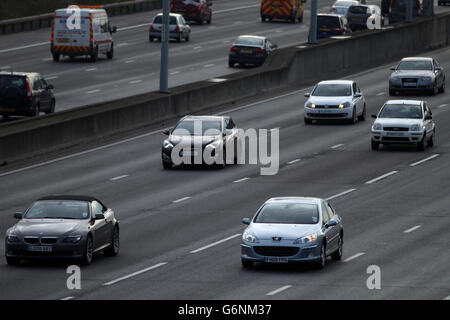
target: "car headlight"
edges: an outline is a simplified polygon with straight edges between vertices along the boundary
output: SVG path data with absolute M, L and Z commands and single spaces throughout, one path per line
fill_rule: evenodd
M 396 76 L 392 77 L 391 76 L 391 81 L 398 82 L 400 81 L 400 78 Z
M 74 244 L 78 243 L 81 239 L 82 238 L 81 235 L 74 235 L 66 237 L 63 241 L 65 243 L 70 243 Z
M 257 237 L 250 233 L 246 231 L 243 233 L 242 240 L 244 241 L 252 243 L 259 243 L 259 241 Z
M 316 106 L 314 106 L 316 105 L 310 102 L 307 102 L 306 105 L 307 108 L 310 108 L 315 109 Z
M 318 233 L 306 236 L 304 236 L 299 238 L 294 241 L 294 244 L 302 244 L 314 242 L 317 240 L 317 234 Z
M 170 140 L 164 140 L 163 145 L 163 146 L 165 149 L 169 148 L 173 148 L 173 144 L 168 141 Z
M 350 102 L 346 102 L 344 103 L 339 105 L 338 108 L 340 109 L 347 108 L 351 106 L 351 103 Z
M 416 124 L 412 125 L 410 130 L 413 131 L 421 131 L 423 130 L 421 125 L 419 124 Z
M 383 129 L 382 125 L 379 123 L 374 123 L 373 127 L 372 125 L 372 130 L 377 131 L 379 131 Z
M 7 242 L 10 243 L 16 243 L 20 242 L 19 238 L 15 235 L 8 235 L 7 238 Z

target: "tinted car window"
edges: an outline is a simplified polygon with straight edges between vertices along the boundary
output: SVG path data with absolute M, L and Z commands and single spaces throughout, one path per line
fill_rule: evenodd
M 399 70 L 433 70 L 431 61 L 425 60 L 407 60 L 405 61 L 401 61 L 397 68 Z
M 26 81 L 24 77 L 23 76 L 5 75 L 0 75 L 0 88 L 11 87 L 18 87 L 22 89 L 26 90 Z
M 422 119 L 423 115 L 422 114 L 422 107 L 419 105 L 414 105 L 394 104 L 388 104 L 384 106 L 379 115 L 379 118 L 393 118 L 416 119 Z
M 320 27 L 336 28 L 340 28 L 340 26 L 339 17 L 335 16 L 317 16 L 317 26 Z
M 163 23 L 162 20 L 163 17 L 161 16 L 156 16 L 154 19 L 153 23 L 156 24 L 161 24 Z M 170 16 L 170 20 L 169 24 L 174 25 L 178 24 L 177 23 L 177 21 L 176 17 L 172 16 Z
M 103 214 L 104 209 L 102 205 L 96 201 L 93 201 L 92 204 L 92 216 L 94 217 L 98 214 Z
M 209 135 L 217 135 L 221 133 L 222 129 L 221 120 L 183 120 L 176 126 L 172 133 L 174 135 L 183 135 L 198 136 L 202 136 L 206 133 Z
M 264 39 L 245 37 L 241 37 L 237 39 L 235 43 L 237 45 L 246 45 L 261 46 L 261 48 L 264 44 Z
M 312 93 L 312 96 L 348 96 L 352 95 L 352 90 L 350 85 L 348 84 L 318 84 Z
M 45 218 L 60 219 L 85 219 L 89 218 L 89 212 L 88 203 L 84 201 L 60 200 L 47 200 L 43 201 L 39 201 L 35 202 L 32 206 L 27 212 L 24 217 L 27 219 L 41 219 Z
M 367 14 L 368 11 L 368 7 L 364 6 L 357 6 L 354 5 L 350 6 L 348 11 L 349 13 L 358 14 Z
M 291 203 L 269 203 L 264 206 L 259 212 L 255 218 L 254 222 L 259 223 L 270 223 L 293 224 L 314 224 L 318 223 L 319 219 L 319 214 L 317 205 L 313 204 Z

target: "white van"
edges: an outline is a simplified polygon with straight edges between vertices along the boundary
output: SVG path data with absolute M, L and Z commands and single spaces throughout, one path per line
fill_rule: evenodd
M 112 37 L 112 33 L 117 31 L 117 27 L 111 28 L 108 20 L 108 16 L 106 12 L 102 7 L 92 6 L 78 6 L 79 9 L 71 7 L 64 9 L 59 9 L 55 11 L 52 25 L 51 38 L 51 52 L 55 62 L 59 61 L 60 56 L 67 56 L 71 57 L 88 55 L 94 63 L 97 59 L 99 54 L 105 54 L 108 59 L 112 59 L 114 54 L 114 45 Z

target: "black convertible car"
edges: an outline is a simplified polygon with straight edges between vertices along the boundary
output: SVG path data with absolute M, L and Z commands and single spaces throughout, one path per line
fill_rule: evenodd
M 21 220 L 7 231 L 5 242 L 5 256 L 8 264 L 18 264 L 22 259 L 43 258 L 67 258 L 78 259 L 83 265 L 91 264 L 94 253 L 102 251 L 107 255 L 116 256 L 119 251 L 119 223 L 114 216 L 114 212 L 97 199 L 92 197 L 60 195 L 43 197 L 32 204 L 30 208 L 24 213 L 16 213 L 14 217 Z

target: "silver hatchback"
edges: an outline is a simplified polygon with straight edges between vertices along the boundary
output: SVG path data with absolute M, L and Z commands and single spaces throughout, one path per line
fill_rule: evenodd
M 191 28 L 186 22 L 182 15 L 173 13 L 171 13 L 169 17 L 169 39 L 175 39 L 178 43 L 183 39 L 188 42 L 190 39 Z M 149 40 L 151 43 L 155 39 L 161 41 L 162 36 L 163 22 L 163 14 L 159 12 L 154 18 L 149 28 Z

